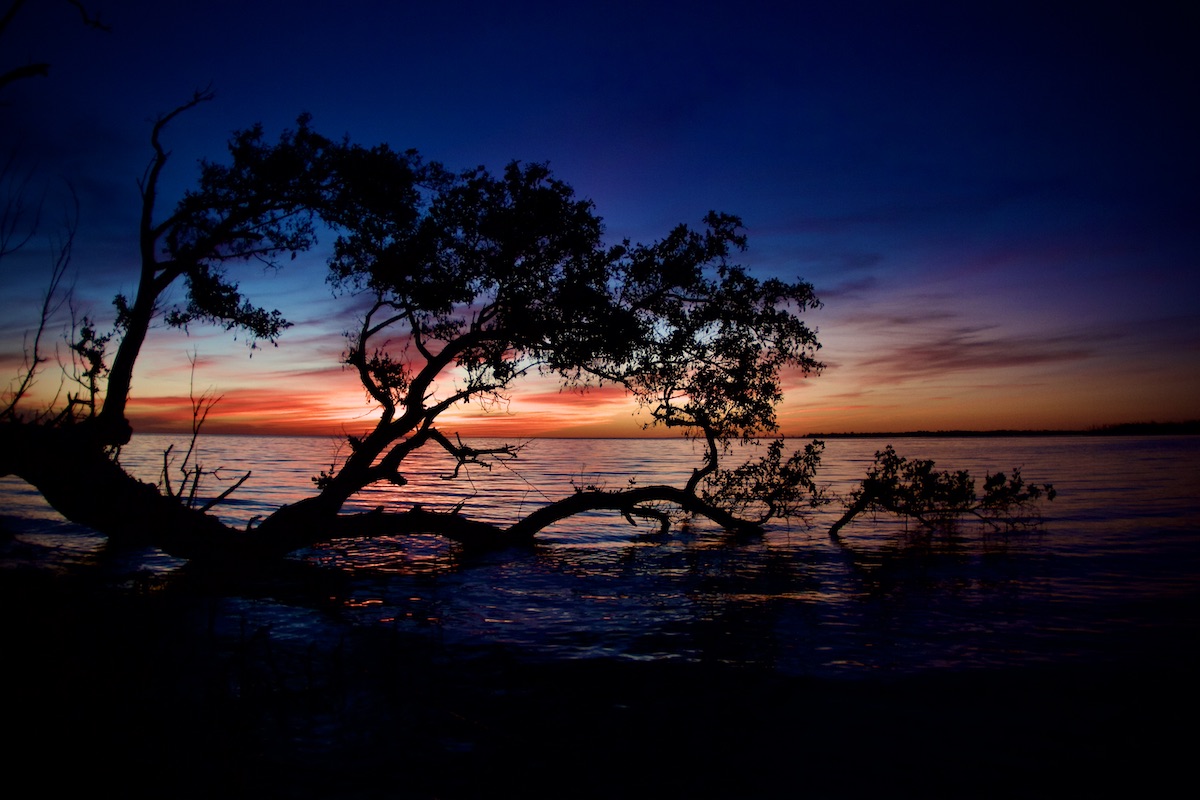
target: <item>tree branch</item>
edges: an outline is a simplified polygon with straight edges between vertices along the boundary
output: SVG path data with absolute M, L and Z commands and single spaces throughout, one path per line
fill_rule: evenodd
M 108 32 L 111 31 L 111 27 L 103 23 L 100 19 L 99 14 L 92 16 L 80 0 L 68 0 L 68 3 L 76 8 L 79 12 L 81 16 L 83 24 L 88 27 Z
M 16 387 L 10 390 L 8 399 L 0 412 L 0 420 L 12 420 L 18 417 L 17 406 L 33 386 L 40 366 L 48 360 L 41 352 L 42 340 L 52 320 L 66 303 L 70 302 L 71 291 L 61 292 L 61 286 L 71 261 L 74 240 L 78 226 L 78 199 L 73 190 L 74 210 L 65 220 L 63 237 L 58 243 L 47 288 L 43 296 L 38 322 L 31 347 L 25 351 L 22 369 Z M 45 414 L 51 414 L 52 408 L 46 408 Z
M 445 477 L 449 479 L 457 478 L 462 467 L 468 464 L 475 464 L 489 470 L 492 465 L 482 459 L 488 456 L 507 459 L 515 459 L 524 446 L 504 444 L 496 447 L 484 448 L 477 448 L 466 445 L 456 434 L 457 443 L 450 441 L 441 431 L 429 427 L 428 434 L 429 438 L 438 444 L 456 460 L 456 464 L 453 474 Z
M 837 542 L 844 527 L 862 513 L 876 509 L 915 520 L 924 528 L 952 527 L 961 518 L 972 517 L 996 530 L 1036 527 L 1042 521 L 1036 505 L 1042 500 L 1052 501 L 1057 493 L 1051 484 L 1027 484 L 1017 468 L 1009 477 L 1003 473 L 989 474 L 985 477 L 983 496 L 977 496 L 973 479 L 964 471 L 954 472 L 934 470 L 934 462 L 926 460 L 908 460 L 898 455 L 890 444 L 876 454 L 874 465 L 852 495 L 844 513 L 830 528 L 829 537 Z
M 639 513 L 638 507 L 646 503 L 671 503 L 686 512 L 706 517 L 728 530 L 740 533 L 759 533 L 763 530 L 759 524 L 739 518 L 683 489 L 665 485 L 654 485 L 610 492 L 597 490 L 578 492 L 534 511 L 508 529 L 508 535 L 517 538 L 530 537 L 552 524 L 572 516 L 589 511 L 608 510 L 620 512 L 624 515 Z
M 0 90 L 6 86 L 17 81 L 37 77 L 48 77 L 49 73 L 49 63 L 33 63 L 13 68 L 12 68 L 0 74 Z

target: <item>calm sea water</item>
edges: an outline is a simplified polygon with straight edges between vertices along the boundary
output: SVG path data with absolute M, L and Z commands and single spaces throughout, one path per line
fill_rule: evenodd
M 576 518 L 543 532 L 535 549 L 472 556 L 434 536 L 346 542 L 297 554 L 296 559 L 347 576 L 316 603 L 288 591 L 220 599 L 225 622 L 263 626 L 279 637 L 335 636 L 347 626 L 385 626 L 425 634 L 460 652 L 502 644 L 532 658 L 682 659 L 767 665 L 790 674 L 854 677 L 927 671 L 1190 656 L 1196 649 L 1200 592 L 1200 437 L 905 439 L 894 442 L 901 454 L 978 474 L 1020 467 L 1028 480 L 1054 483 L 1060 496 L 1046 507 L 1044 531 L 996 537 L 966 527 L 957 537 L 926 541 L 895 519 L 862 520 L 844 532 L 844 547 L 831 542 L 825 533 L 839 512 L 835 506 L 803 521 L 775 525 L 762 538 L 736 541 L 701 521 L 664 537 L 605 513 Z M 689 442 L 670 440 L 534 440 L 514 460 L 445 480 L 453 465 L 433 454 L 411 463 L 407 488 L 377 488 L 362 496 L 358 508 L 418 503 L 503 523 L 585 484 L 612 487 L 684 481 L 698 457 Z M 206 487 L 215 495 L 248 470 L 251 479 L 220 508 L 226 520 L 242 525 L 312 491 L 311 476 L 337 458 L 337 443 L 329 438 L 209 437 L 201 440 L 200 463 L 222 470 Z M 148 573 L 168 581 L 181 563 L 152 551 L 112 557 L 101 538 L 63 521 L 24 484 L 10 477 L 0 481 L 0 524 L 14 535 L 0 544 L 0 564 Z M 834 440 L 827 443 L 822 479 L 834 494 L 847 494 L 886 441 Z M 185 440 L 141 435 L 121 455 L 126 468 L 147 480 L 157 480 L 166 446 Z

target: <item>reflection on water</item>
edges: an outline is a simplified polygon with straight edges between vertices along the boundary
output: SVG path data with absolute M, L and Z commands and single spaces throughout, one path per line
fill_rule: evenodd
M 1029 480 L 1054 482 L 1060 497 L 1047 507 L 1046 532 L 1005 537 L 967 529 L 957 536 L 926 539 L 894 519 L 865 520 L 844 531 L 847 548 L 830 543 L 824 532 L 839 513 L 835 507 L 813 515 L 811 530 L 800 522 L 772 527 L 761 539 L 735 540 L 702 521 L 663 537 L 646 524 L 636 529 L 618 516 L 597 513 L 566 521 L 544 532 L 534 550 L 470 555 L 435 535 L 339 543 L 298 555 L 305 562 L 344 573 L 349 578 L 322 597 L 319 611 L 300 597 L 226 598 L 231 613 L 254 617 L 281 636 L 307 637 L 332 625 L 385 625 L 435 635 L 449 648 L 508 645 L 539 658 L 685 659 L 767 664 L 789 673 L 852 676 L 922 670 L 1124 658 L 1146 645 L 1191 647 L 1200 563 L 1200 437 L 1099 438 L 917 439 L 899 441 L 899 452 L 978 474 L 1020 466 Z M 446 481 L 452 465 L 432 454 L 412 464 L 404 490 L 389 486 L 365 493 L 356 507 L 422 505 L 504 523 L 578 486 L 619 487 L 685 480 L 697 458 L 690 442 L 670 440 L 536 440 L 515 460 Z M 221 510 L 227 520 L 240 525 L 311 492 L 311 475 L 331 462 L 336 444 L 321 438 L 210 437 L 202 441 L 201 462 L 231 482 L 249 469 L 253 476 Z M 101 537 L 81 535 L 17 480 L 0 480 L 4 527 L 14 534 L 0 552 L 5 564 L 50 563 L 72 569 L 107 557 Z M 885 441 L 835 439 L 827 444 L 822 477 L 834 493 L 846 494 Z M 169 437 L 141 436 L 122 453 L 126 468 L 147 480 L 156 479 Z M 152 552 L 124 555 L 119 568 L 172 574 L 180 563 Z M 215 480 L 207 488 L 215 495 L 227 485 Z

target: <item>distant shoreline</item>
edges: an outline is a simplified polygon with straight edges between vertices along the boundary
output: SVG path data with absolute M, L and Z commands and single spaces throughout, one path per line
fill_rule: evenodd
M 809 433 L 801 438 L 829 439 L 862 438 L 997 438 L 1030 437 L 1097 436 L 1193 435 L 1200 435 L 1200 420 L 1178 423 L 1127 423 L 1083 430 L 1017 430 L 1005 429 L 985 431 L 959 430 L 876 432 Z
M 1127 423 L 1080 430 L 1058 429 L 1024 430 L 1020 429 L 970 430 L 926 430 L 879 432 L 829 432 L 785 435 L 789 439 L 880 439 L 903 438 L 990 438 L 1173 435 L 1200 435 L 1200 420 L 1173 423 Z M 463 434 L 466 439 L 501 439 L 510 438 L 518 440 L 554 439 L 604 440 L 677 440 L 678 436 L 662 435 L 620 436 L 582 436 L 536 435 L 508 436 L 489 434 Z M 216 436 L 328 438 L 344 439 L 344 433 L 316 433 L 212 430 L 204 433 L 205 437 Z M 192 432 L 150 429 L 136 432 L 143 435 L 190 436 Z

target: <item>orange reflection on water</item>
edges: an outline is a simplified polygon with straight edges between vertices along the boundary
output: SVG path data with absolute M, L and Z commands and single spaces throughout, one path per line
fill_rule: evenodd
M 382 598 L 368 598 L 364 599 L 354 598 L 347 598 L 343 600 L 343 606 L 349 608 L 363 608 L 383 604 Z

